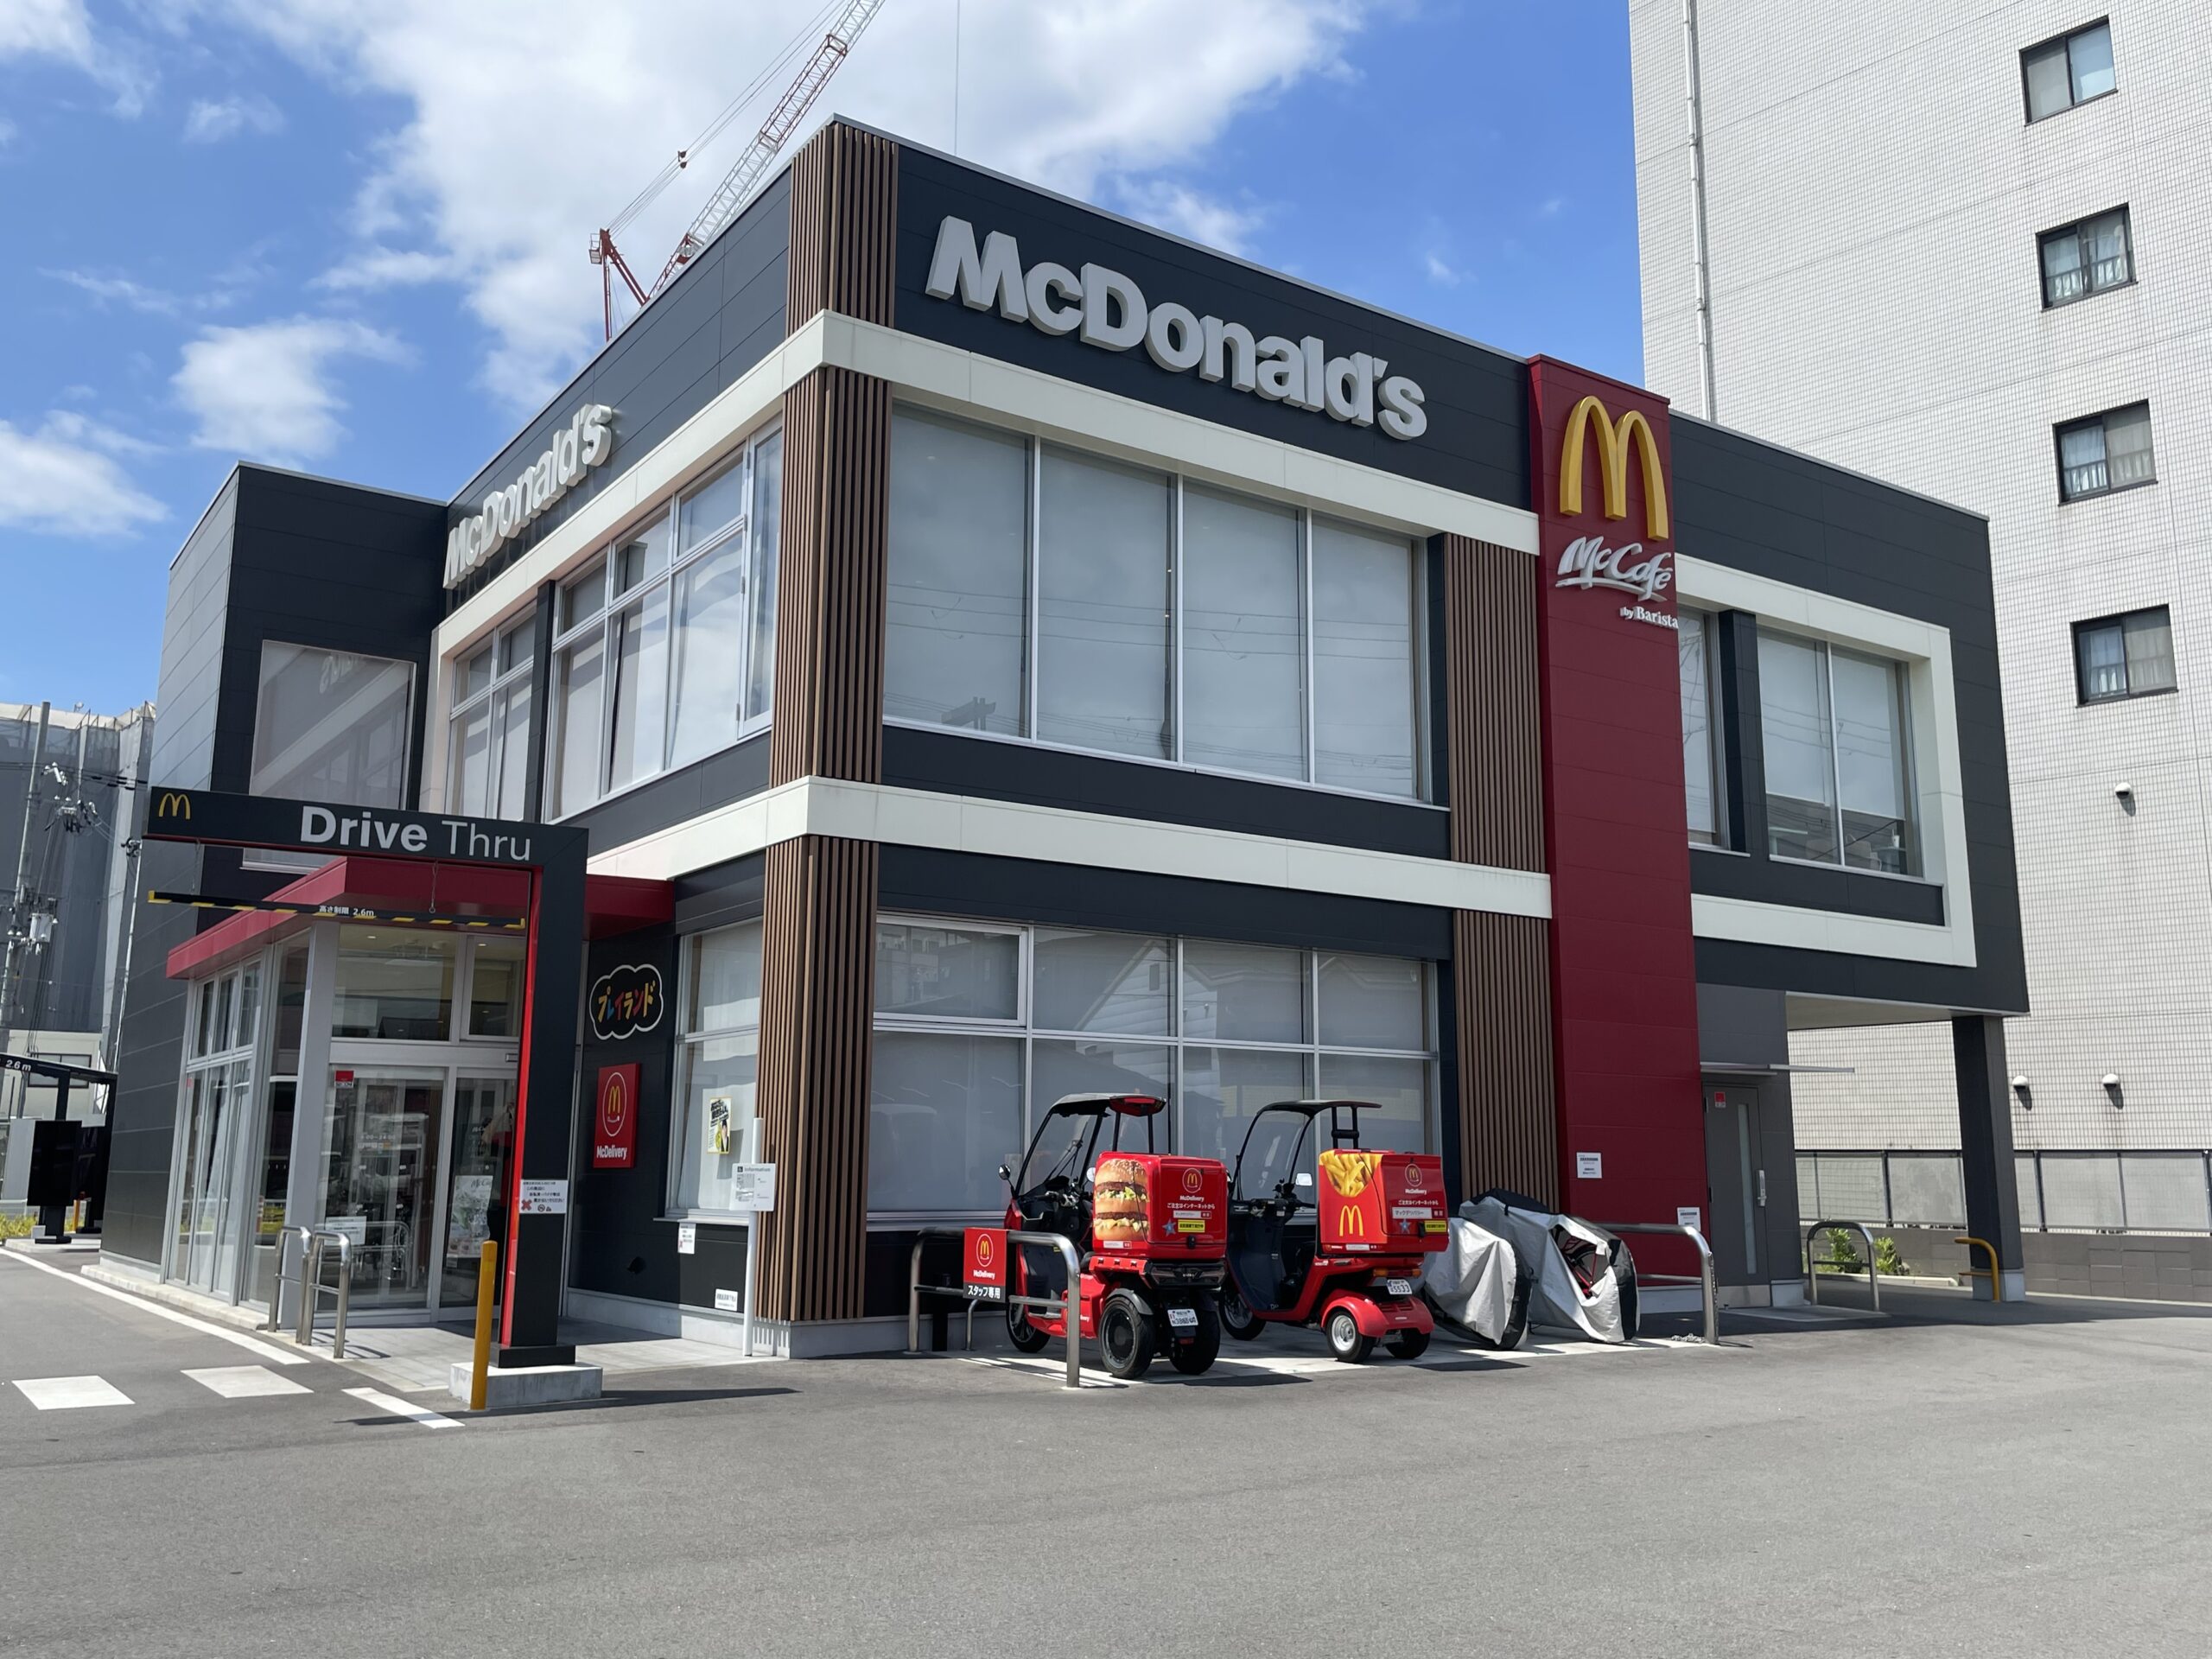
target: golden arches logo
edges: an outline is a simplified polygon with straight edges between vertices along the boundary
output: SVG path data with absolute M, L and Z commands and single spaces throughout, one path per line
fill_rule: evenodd
M 1643 411 L 1630 409 L 1615 422 L 1599 397 L 1587 394 L 1577 403 L 1567 419 L 1561 441 L 1559 510 L 1562 517 L 1573 518 L 1583 511 L 1585 436 L 1595 421 L 1603 518 L 1615 521 L 1627 517 L 1627 486 L 1631 444 L 1641 468 L 1646 517 L 1646 537 L 1656 541 L 1670 538 L 1669 505 L 1656 435 Z
M 628 1105 L 626 1083 L 621 1073 L 618 1071 L 611 1074 L 602 1092 L 601 1105 L 601 1134 L 611 1138 L 620 1134 L 627 1114 Z
M 976 1263 L 979 1268 L 988 1269 L 993 1264 L 995 1254 L 995 1242 L 991 1234 L 987 1232 L 977 1235 L 975 1249 Z
M 180 818 L 189 823 L 193 814 L 193 805 L 189 796 L 177 791 L 164 791 L 157 798 L 154 815 L 156 818 Z
M 1343 1237 L 1364 1236 L 1364 1212 L 1357 1207 L 1349 1205 L 1338 1211 L 1337 1221 L 1339 1236 Z
M 1200 1192 L 1203 1184 L 1203 1173 L 1199 1168 L 1193 1166 L 1185 1169 L 1183 1175 L 1183 1185 L 1186 1192 L 1195 1194 Z

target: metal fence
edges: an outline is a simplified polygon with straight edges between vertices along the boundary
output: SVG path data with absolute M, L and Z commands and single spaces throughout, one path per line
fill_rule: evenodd
M 2022 1227 L 2028 1230 L 2175 1234 L 2212 1233 L 2212 1155 L 2202 1151 L 2123 1152 L 2047 1151 L 2018 1154 L 2016 1161 Z M 1961 1159 L 1957 1153 L 1821 1151 L 1797 1154 L 1800 1221 L 1840 1215 L 1890 1226 L 1962 1227 L 1967 1224 Z

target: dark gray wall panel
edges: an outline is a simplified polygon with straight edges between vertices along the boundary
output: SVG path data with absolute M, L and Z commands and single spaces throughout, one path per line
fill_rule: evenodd
M 729 748 L 643 784 L 566 820 L 588 830 L 594 852 L 608 850 L 658 830 L 689 821 L 713 808 L 751 796 L 767 787 L 769 735 L 763 731 Z
M 895 785 L 1051 807 L 1437 858 L 1449 857 L 1449 817 L 1435 808 L 1387 801 L 904 726 L 884 728 L 885 782 Z

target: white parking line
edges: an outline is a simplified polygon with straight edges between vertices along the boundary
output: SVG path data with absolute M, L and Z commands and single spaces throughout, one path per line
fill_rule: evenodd
M 52 1274 L 82 1289 L 118 1300 L 143 1312 L 241 1346 L 270 1363 L 290 1365 L 309 1363 L 307 1354 L 286 1351 L 238 1332 L 181 1313 L 146 1299 L 86 1280 L 82 1275 L 35 1260 L 20 1252 L 0 1249 L 0 1259 Z
M 308 1393 L 309 1389 L 258 1365 L 184 1370 L 183 1375 L 224 1398 L 232 1399 Z
M 14 1384 L 37 1410 L 44 1411 L 128 1405 L 135 1403 L 130 1398 L 99 1376 L 71 1376 L 16 1380 Z
M 374 1389 L 358 1388 L 344 1390 L 346 1394 L 391 1414 L 410 1420 L 426 1428 L 454 1427 L 461 1426 L 458 1421 Z

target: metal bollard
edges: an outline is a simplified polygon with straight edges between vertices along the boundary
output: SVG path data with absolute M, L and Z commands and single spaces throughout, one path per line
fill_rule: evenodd
M 493 1327 L 493 1309 L 498 1281 L 498 1243 L 488 1237 L 483 1243 L 480 1260 L 469 1409 L 479 1412 L 485 1408 L 487 1394 L 489 1362 Z

